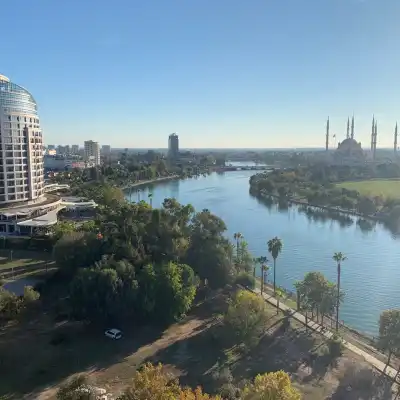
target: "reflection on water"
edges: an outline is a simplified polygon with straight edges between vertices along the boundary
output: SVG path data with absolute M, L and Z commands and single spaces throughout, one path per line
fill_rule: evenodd
M 400 246 L 399 237 L 378 223 L 368 220 L 340 215 L 328 215 L 315 209 L 310 210 L 285 203 L 276 204 L 270 199 L 256 199 L 249 194 L 249 178 L 255 172 L 249 171 L 237 171 L 191 179 L 160 182 L 151 188 L 154 206 L 159 207 L 165 198 L 174 197 L 183 204 L 190 203 L 198 210 L 206 208 L 220 217 L 226 222 L 230 237 L 235 232 L 241 232 L 249 244 L 249 248 L 255 256 L 267 255 L 267 240 L 275 236 L 281 237 L 284 243 L 284 248 L 277 262 L 277 278 L 279 285 L 294 291 L 293 283 L 303 277 L 306 272 L 318 270 L 325 274 L 333 282 L 336 278 L 336 265 L 332 259 L 333 252 L 341 251 L 349 258 L 342 266 L 342 286 L 346 293 L 345 301 L 341 310 L 341 317 L 345 322 L 359 330 L 373 335 L 377 335 L 377 324 L 381 310 L 400 307 Z M 149 187 L 141 187 L 141 199 L 148 199 Z M 137 196 L 135 192 L 132 197 L 135 202 Z

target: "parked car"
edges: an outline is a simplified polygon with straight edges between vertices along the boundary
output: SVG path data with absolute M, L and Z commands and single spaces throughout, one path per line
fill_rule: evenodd
M 122 337 L 122 332 L 120 330 L 116 329 L 111 329 L 106 331 L 105 332 L 105 336 L 106 336 L 112 339 L 117 340 L 121 339 Z

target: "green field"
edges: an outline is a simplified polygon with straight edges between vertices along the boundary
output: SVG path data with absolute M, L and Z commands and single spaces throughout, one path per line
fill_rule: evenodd
M 353 181 L 343 182 L 337 185 L 338 187 L 345 188 L 349 190 L 355 190 L 359 192 L 363 195 L 370 196 L 382 196 L 385 198 L 400 198 L 400 180 L 396 179 L 379 179 L 375 180 Z

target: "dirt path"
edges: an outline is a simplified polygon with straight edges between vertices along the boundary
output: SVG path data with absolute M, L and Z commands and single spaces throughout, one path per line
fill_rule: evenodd
M 154 356 L 158 352 L 163 350 L 175 343 L 189 338 L 199 333 L 206 328 L 209 321 L 207 320 L 195 318 L 191 319 L 189 318 L 181 322 L 173 325 L 164 332 L 161 338 L 151 343 L 140 347 L 134 352 L 123 357 L 120 361 L 115 363 L 104 369 L 94 369 L 88 372 L 90 376 L 94 381 L 96 386 L 104 388 L 115 396 L 121 393 L 123 389 L 127 386 L 137 368 L 146 360 Z M 48 400 L 54 399 L 58 387 L 52 387 L 45 390 L 38 395 L 25 397 L 24 400 Z M 130 342 L 136 339 L 133 337 L 125 336 L 122 340 L 126 342 L 128 348 L 131 344 Z M 82 373 L 88 373 L 87 369 L 79 372 Z M 114 344 L 110 342 L 110 345 Z

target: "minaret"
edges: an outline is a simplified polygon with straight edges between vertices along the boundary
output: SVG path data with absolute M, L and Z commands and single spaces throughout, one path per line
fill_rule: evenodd
M 354 139 L 354 116 L 353 114 L 351 125 L 351 138 Z
M 374 138 L 374 142 L 373 157 L 374 161 L 376 157 L 377 140 L 377 136 L 378 130 L 377 125 L 377 121 L 375 121 Z
M 326 151 L 330 150 L 329 149 L 329 118 L 328 116 L 326 127 Z
M 349 134 L 350 126 L 349 118 L 348 116 L 347 127 L 347 131 L 346 138 L 348 139 L 349 138 Z
M 397 151 L 398 135 L 398 126 L 396 121 L 396 123 L 394 137 L 394 152 L 396 155 Z
M 373 118 L 371 132 L 371 154 L 373 151 L 374 145 L 375 125 L 375 120 L 373 115 Z

